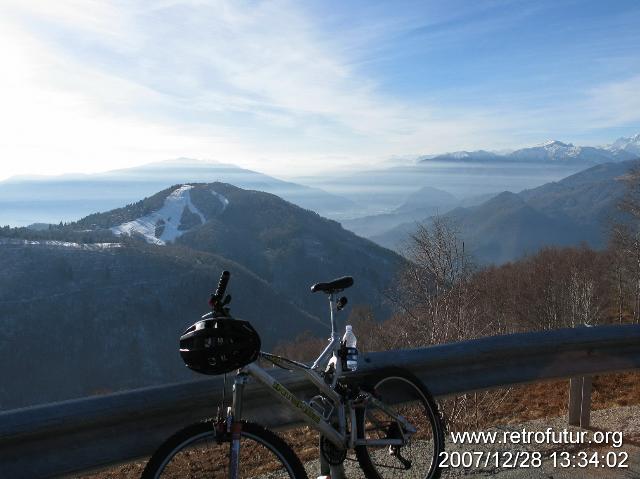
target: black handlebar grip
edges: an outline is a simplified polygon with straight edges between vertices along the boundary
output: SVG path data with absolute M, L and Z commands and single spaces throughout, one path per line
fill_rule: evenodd
M 225 270 L 222 273 L 216 290 L 214 294 L 215 298 L 220 301 L 224 295 L 230 278 L 230 272 Z

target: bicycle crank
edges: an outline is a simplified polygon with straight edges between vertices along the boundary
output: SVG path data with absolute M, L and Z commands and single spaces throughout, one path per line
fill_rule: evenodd
M 330 466 L 337 466 L 342 464 L 346 458 L 347 452 L 346 448 L 340 448 L 336 446 L 324 436 L 321 436 L 320 443 L 320 451 L 323 457 L 327 462 Z

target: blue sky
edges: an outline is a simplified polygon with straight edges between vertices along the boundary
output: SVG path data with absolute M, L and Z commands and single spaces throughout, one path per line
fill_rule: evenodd
M 550 138 L 582 144 L 602 144 L 640 131 L 640 1 L 574 1 L 306 2 L 194 1 L 102 2 L 87 0 L 36 1 L 6 0 L 0 8 L 0 61 L 4 62 L 0 83 L 0 130 L 0 179 L 17 174 L 101 171 L 183 156 L 228 162 L 282 176 L 392 164 L 419 155 L 466 149 L 503 149 L 540 143 Z

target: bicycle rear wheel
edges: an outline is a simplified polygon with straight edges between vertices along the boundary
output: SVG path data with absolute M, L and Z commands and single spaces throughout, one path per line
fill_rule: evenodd
M 169 438 L 151 457 L 142 475 L 142 479 L 221 479 L 229 477 L 230 440 L 220 440 L 216 438 L 214 424 L 210 421 L 189 426 Z M 238 478 L 308 479 L 306 473 L 299 459 L 288 445 L 279 437 L 270 431 L 259 425 L 243 421 L 240 443 L 240 456 Z
M 422 382 L 406 371 L 394 370 L 378 376 L 371 382 L 368 389 L 391 410 L 405 418 L 417 431 L 401 446 L 384 446 L 364 445 L 356 447 L 356 457 L 367 479 L 381 479 L 406 477 L 410 473 L 412 478 L 433 479 L 440 477 L 441 471 L 438 465 L 440 453 L 444 450 L 444 430 L 437 406 L 432 396 Z M 358 411 L 356 416 L 359 438 L 371 440 L 382 439 L 401 439 L 403 430 L 401 424 L 385 412 L 370 403 Z

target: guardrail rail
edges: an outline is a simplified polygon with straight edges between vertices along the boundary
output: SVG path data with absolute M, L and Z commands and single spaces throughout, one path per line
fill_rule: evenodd
M 153 387 L 102 396 L 61 402 L 0 413 L 0 477 L 40 479 L 88 471 L 150 455 L 168 436 L 184 426 L 215 414 L 222 387 L 222 378 L 217 378 Z M 572 389 L 573 421 L 584 415 L 588 422 L 584 380 L 577 379 L 600 373 L 620 371 L 640 368 L 640 324 L 569 329 L 498 336 L 417 349 L 362 354 L 357 375 L 365 375 L 389 367 L 402 367 L 411 371 L 427 384 L 434 395 L 443 396 L 518 384 L 562 378 L 574 378 Z M 268 427 L 284 428 L 298 423 L 298 418 L 271 401 L 269 392 L 256 383 L 250 382 L 245 397 L 244 416 L 257 418 Z M 274 370 L 274 376 L 294 393 L 304 396 L 314 394 L 313 387 L 294 373 Z

